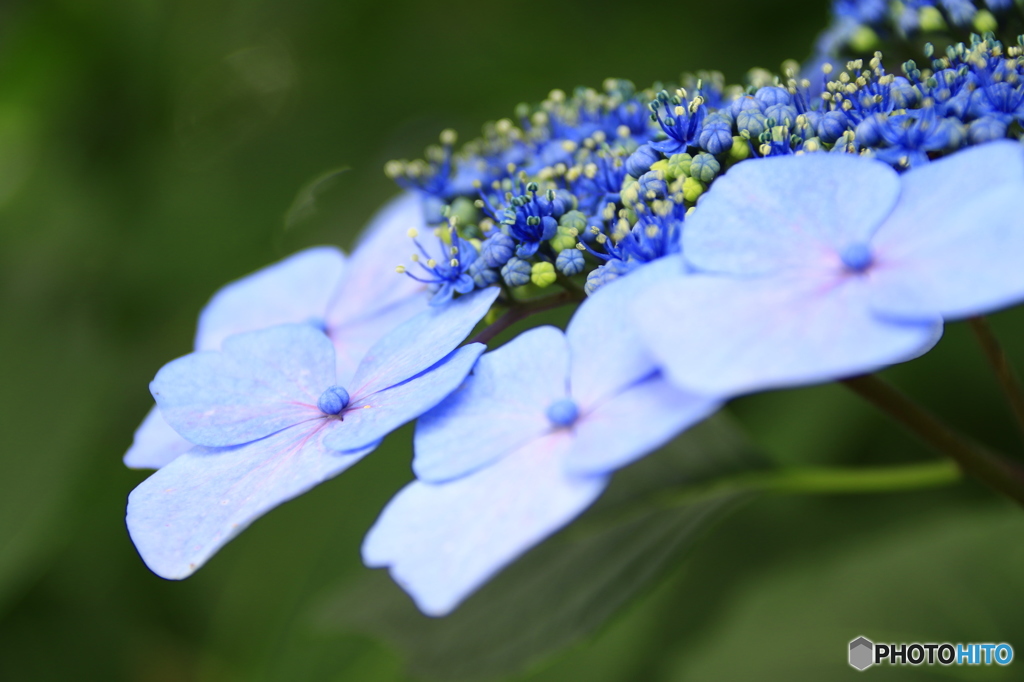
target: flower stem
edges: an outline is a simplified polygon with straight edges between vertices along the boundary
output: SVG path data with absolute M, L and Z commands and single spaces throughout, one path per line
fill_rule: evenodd
M 786 494 L 856 494 L 896 492 L 944 486 L 957 482 L 962 476 L 960 468 L 952 461 L 941 461 L 891 466 L 867 467 L 802 467 L 754 472 L 726 478 L 708 485 L 691 487 L 681 492 L 671 491 L 656 497 L 658 506 L 680 506 L 724 494 L 767 492 Z
M 981 348 L 1016 418 L 1020 431 L 1024 435 L 1024 394 L 1020 382 L 1001 345 L 988 322 L 984 317 L 974 317 L 969 320 L 970 325 Z
M 767 493 L 809 495 L 890 493 L 939 487 L 955 483 L 963 478 L 960 467 L 954 461 L 941 460 L 915 464 L 872 467 L 806 467 L 757 471 L 730 476 L 702 484 L 688 484 L 681 488 L 663 490 L 652 496 L 612 507 L 584 522 L 582 531 L 603 527 L 610 522 L 621 523 L 660 509 L 669 509 L 718 500 L 725 504 L 741 499 L 754 493 Z
M 867 375 L 844 380 L 842 383 L 892 417 L 933 447 L 955 461 L 963 471 L 976 477 L 990 487 L 1004 494 L 1024 506 L 1024 471 L 1004 458 L 991 452 L 954 431 L 938 420 L 933 415 L 897 389 L 877 376 Z
M 473 337 L 468 343 L 488 343 L 500 333 L 514 324 L 534 314 L 581 301 L 581 295 L 575 291 L 567 290 L 554 295 L 514 303 L 504 314 Z

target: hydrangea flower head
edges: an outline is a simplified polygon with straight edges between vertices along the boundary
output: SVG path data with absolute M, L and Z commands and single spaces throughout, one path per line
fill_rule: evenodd
M 200 351 L 174 361 L 162 368 L 150 386 L 163 416 L 178 433 L 198 446 L 172 461 L 141 483 L 129 496 L 127 523 L 132 539 L 147 565 L 162 578 L 179 579 L 191 574 L 226 542 L 265 512 L 348 468 L 371 450 L 389 432 L 430 409 L 459 385 L 485 347 L 478 343 L 453 350 L 485 314 L 498 293 L 494 287 L 425 312 L 404 323 L 373 346 L 345 386 L 339 382 L 333 345 L 326 335 L 309 324 L 282 325 L 228 337 L 220 351 Z
M 823 154 L 765 159 L 736 166 L 716 184 L 689 218 L 683 238 L 683 254 L 693 272 L 651 288 L 636 304 L 636 319 L 647 342 L 670 378 L 683 388 L 722 395 L 830 380 L 870 371 L 925 353 L 940 337 L 942 320 L 981 314 L 1024 299 L 1024 270 L 1018 263 L 1024 244 L 1019 212 L 1024 191 L 1024 148 L 1018 142 L 1000 141 L 965 150 L 900 175 L 881 162 L 857 156 Z
M 663 259 L 598 292 L 581 306 L 564 334 L 554 327 L 539 327 L 526 332 L 504 346 L 481 357 L 473 374 L 456 393 L 420 419 L 416 430 L 414 469 L 419 480 L 406 487 L 386 508 L 363 544 L 364 561 L 371 566 L 389 566 L 393 577 L 411 594 L 425 613 L 442 616 L 507 563 L 579 514 L 603 491 L 611 472 L 642 456 L 718 408 L 718 400 L 678 390 L 662 378 L 630 326 L 621 324 L 620 316 L 637 291 L 680 267 L 676 259 Z

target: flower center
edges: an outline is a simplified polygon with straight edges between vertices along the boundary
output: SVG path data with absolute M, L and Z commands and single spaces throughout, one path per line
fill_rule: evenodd
M 868 269 L 873 264 L 873 256 L 869 247 L 863 243 L 853 243 L 844 248 L 839 254 L 842 262 L 849 271 L 860 273 Z
M 325 415 L 337 415 L 350 403 L 350 396 L 346 389 L 340 386 L 332 386 L 325 390 L 318 400 L 317 406 Z
M 579 414 L 578 405 L 570 398 L 564 398 L 553 403 L 546 409 L 546 415 L 551 422 L 557 426 L 563 427 L 572 425 L 576 420 Z

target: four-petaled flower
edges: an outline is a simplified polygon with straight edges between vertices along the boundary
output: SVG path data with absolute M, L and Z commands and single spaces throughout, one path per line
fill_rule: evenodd
M 508 562 L 574 518 L 602 493 L 611 472 L 643 456 L 717 408 L 718 400 L 678 390 L 662 378 L 629 325 L 620 318 L 637 290 L 679 266 L 677 259 L 665 258 L 603 288 L 580 307 L 565 333 L 553 327 L 533 328 L 502 347 L 481 357 L 474 371 L 459 390 L 419 420 L 416 431 L 414 468 L 419 479 L 406 487 L 387 506 L 363 543 L 364 562 L 371 566 L 390 566 L 392 576 L 411 594 L 421 609 L 429 615 L 444 615 Z
M 406 322 L 372 346 L 346 385 L 339 384 L 334 347 L 326 335 L 309 324 L 282 325 L 226 338 L 220 351 L 200 351 L 174 361 L 162 368 L 150 386 L 163 416 L 177 432 L 198 446 L 163 466 L 130 494 L 126 521 L 133 541 L 147 565 L 162 578 L 179 579 L 191 574 L 230 539 L 265 512 L 348 468 L 371 450 L 389 432 L 432 408 L 460 384 L 485 346 L 473 343 L 453 351 L 490 308 L 499 290 L 493 287 L 456 300 L 447 306 L 426 311 Z
M 407 230 L 424 225 L 422 199 L 414 193 L 407 193 L 390 202 L 374 217 L 350 258 L 335 247 L 312 247 L 229 284 L 216 293 L 200 315 L 194 345 L 196 351 L 217 350 L 228 336 L 287 323 L 308 323 L 325 331 L 334 343 L 339 382 L 348 382 L 366 351 L 385 334 L 428 307 L 428 297 L 422 285 L 405 278 L 384 276 L 397 248 L 407 242 Z M 152 408 L 135 433 L 132 446 L 124 456 L 124 463 L 131 468 L 159 469 L 194 446 L 169 426 L 156 407 Z
M 682 251 L 692 271 L 661 282 L 637 299 L 634 317 L 668 377 L 682 388 L 722 395 L 825 381 L 856 375 L 913 358 L 929 350 L 941 334 L 943 320 L 976 315 L 1024 300 L 1024 270 L 1019 263 L 1024 247 L 1020 208 L 1024 189 L 1024 148 L 1017 142 L 999 141 L 966 150 L 898 175 L 884 163 L 860 157 L 826 154 L 756 160 L 736 166 L 714 186 L 687 221 Z

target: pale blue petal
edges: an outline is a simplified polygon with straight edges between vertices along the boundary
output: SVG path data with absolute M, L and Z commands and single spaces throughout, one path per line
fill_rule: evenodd
M 326 316 L 329 302 L 335 294 L 346 266 L 344 253 L 333 247 L 315 247 L 303 251 L 225 286 L 215 294 L 200 315 L 195 340 L 195 350 L 218 350 L 225 338 L 234 334 L 262 329 L 280 324 L 313 322 L 322 325 Z
M 149 412 L 142 423 L 135 432 L 132 445 L 124 456 L 123 461 L 127 467 L 138 469 L 159 469 L 193 447 L 193 444 L 181 437 L 165 420 L 155 405 Z
M 328 333 L 335 347 L 337 371 L 337 384 L 345 386 L 350 385 L 360 362 L 372 346 L 400 325 L 429 308 L 429 298 L 424 295 L 415 295 L 401 299 L 386 307 L 375 310 L 363 318 L 346 320 L 341 326 L 329 328 Z
M 470 344 L 460 348 L 436 365 L 412 379 L 370 395 L 353 394 L 349 408 L 342 413 L 343 420 L 340 427 L 332 432 L 325 441 L 328 446 L 337 450 L 352 450 L 379 439 L 432 408 L 457 389 L 472 369 L 479 356 L 487 348 L 482 344 Z
M 1024 149 L 1018 142 L 1000 141 L 965 150 L 902 175 L 903 193 L 894 212 L 879 231 L 873 243 L 875 263 L 871 271 L 874 304 L 881 312 L 902 317 L 943 316 L 949 319 L 981 314 L 1024 301 L 1024 268 L 1021 264 L 1024 244 Z
M 430 482 L 439 482 L 459 477 L 488 464 L 517 449 L 524 444 L 551 430 L 552 426 L 545 413 L 550 404 L 568 395 L 569 351 L 565 335 L 554 327 L 545 326 L 529 330 L 497 349 L 482 356 L 470 376 L 460 388 L 435 408 L 421 416 L 416 427 L 413 468 L 418 478 Z
M 634 325 L 622 322 L 630 313 L 633 304 L 650 288 L 667 279 L 679 276 L 684 267 L 680 256 L 669 256 L 645 265 L 603 286 L 580 305 L 569 324 L 566 333 L 571 351 L 571 389 L 573 397 L 584 411 L 608 396 L 656 371 L 656 365 Z
M 850 245 L 867 242 L 895 205 L 900 189 L 899 177 L 889 166 L 879 161 L 845 154 L 812 154 L 797 156 L 784 156 L 753 160 L 738 164 L 717 180 L 687 219 L 683 235 L 683 254 L 696 270 L 747 276 L 792 271 L 817 271 L 834 269 L 838 261 L 837 252 Z
M 166 421 L 185 438 L 196 444 L 215 447 L 237 445 L 257 439 L 320 415 L 316 403 L 323 391 L 334 383 L 334 352 L 331 342 L 323 333 L 308 325 L 281 325 L 269 329 L 232 336 L 224 341 L 222 351 L 203 351 L 179 358 L 164 366 L 151 384 L 151 390 Z
M 409 298 L 420 299 L 425 309 L 429 298 L 425 285 L 395 271 L 396 266 L 407 261 L 415 249 L 407 231 L 415 229 L 424 234 L 428 229 L 425 222 L 422 199 L 417 193 L 407 192 L 390 201 L 372 218 L 352 253 L 346 274 L 338 290 L 339 294 L 331 305 L 327 320 L 330 328 L 344 327 L 351 322 L 364 319 Z
M 609 473 L 646 455 L 686 429 L 701 421 L 719 408 L 722 401 L 680 390 L 657 374 L 609 398 L 581 417 L 574 426 L 576 437 L 572 448 L 565 458 L 566 471 L 573 475 L 597 475 Z
M 425 614 L 442 617 L 511 561 L 573 519 L 599 496 L 606 484 L 605 477 L 569 477 L 564 473 L 562 457 L 569 447 L 570 436 L 563 431 L 540 438 L 492 465 L 468 476 L 443 484 L 415 482 L 403 489 L 387 506 L 363 542 L 363 561 L 370 567 L 389 567 L 393 579 L 407 591 Z
M 347 469 L 374 448 L 370 447 L 355 453 L 337 453 L 323 448 L 322 437 L 336 421 L 329 420 L 295 427 L 240 447 L 216 449 L 198 447 L 174 460 L 144 481 L 129 495 L 126 521 L 131 538 L 144 561 L 155 574 L 168 579 L 182 579 L 192 574 L 220 548 L 261 515 Z
M 352 395 L 368 395 L 405 381 L 438 362 L 462 342 L 485 315 L 500 292 L 497 287 L 490 287 L 459 298 L 446 305 L 430 308 L 404 323 L 376 343 L 367 353 L 357 370 L 349 391 Z
M 900 323 L 877 318 L 869 308 L 870 289 L 856 276 L 838 276 L 829 281 L 821 278 L 767 278 L 750 280 L 694 275 L 663 283 L 648 293 L 635 309 L 640 330 L 670 380 L 683 389 L 706 395 L 726 397 L 753 391 L 829 381 L 871 371 L 917 357 L 931 348 L 942 333 L 940 320 Z

